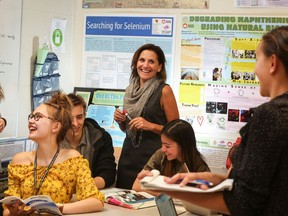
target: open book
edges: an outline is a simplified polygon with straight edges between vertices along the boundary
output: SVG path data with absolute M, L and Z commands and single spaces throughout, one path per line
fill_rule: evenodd
M 125 208 L 134 209 L 138 209 L 156 206 L 155 199 L 155 197 L 145 192 L 137 192 L 133 190 L 131 190 L 112 188 L 114 189 L 107 189 L 101 190 L 105 196 L 105 202 L 109 204 L 120 206 Z
M 43 195 L 35 195 L 37 196 L 32 196 L 24 200 L 23 200 L 16 196 L 9 196 L 4 198 L 0 200 L 1 203 L 6 204 L 12 204 L 18 200 L 19 200 L 24 203 L 29 207 L 34 208 L 37 213 L 46 213 L 52 215 L 62 215 L 62 214 L 58 207 L 49 196 Z
M 169 184 L 164 181 L 164 176 L 159 174 L 161 173 L 157 170 L 152 170 L 153 176 L 147 176 L 143 178 L 140 182 L 142 189 L 154 190 L 173 191 L 193 192 L 196 193 L 207 193 L 225 190 L 231 190 L 233 186 L 233 179 L 227 179 L 222 182 L 219 184 L 206 190 L 203 190 L 199 188 L 191 186 L 186 186 L 180 187 L 179 184 Z

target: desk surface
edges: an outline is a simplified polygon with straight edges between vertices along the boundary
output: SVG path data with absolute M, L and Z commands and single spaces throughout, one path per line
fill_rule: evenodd
M 99 212 L 96 212 L 83 214 L 67 215 L 70 216 L 93 216 L 97 215 L 106 216 L 159 216 L 159 213 L 157 207 L 151 207 L 140 209 L 135 210 L 112 205 L 108 204 L 105 203 L 105 205 L 103 211 Z M 183 212 L 177 215 L 184 216 L 199 216 L 186 211 L 185 212 L 181 211 Z M 177 210 L 177 205 L 175 205 L 175 206 Z
M 158 211 L 157 206 L 150 207 L 134 210 L 136 209 L 130 209 L 105 203 L 104 205 L 104 209 L 102 211 L 98 212 L 79 214 L 67 215 L 70 216 L 77 216 L 75 215 L 82 216 L 93 216 L 97 215 L 106 216 L 159 216 L 159 212 Z M 188 212 L 185 209 L 182 205 L 176 204 L 175 205 L 176 210 L 178 214 L 178 215 L 183 216 L 198 216 L 198 215 Z M 114 188 L 108 188 L 100 190 L 103 192 L 112 191 L 122 190 L 124 189 Z
M 93 216 L 97 215 L 106 216 L 159 216 L 159 213 L 157 207 L 152 207 L 141 209 L 136 210 L 130 209 L 125 208 L 108 204 L 105 204 L 103 211 L 99 212 L 88 213 L 84 214 L 78 214 L 78 216 Z M 180 215 L 182 216 L 195 216 L 197 215 L 187 212 L 185 212 Z

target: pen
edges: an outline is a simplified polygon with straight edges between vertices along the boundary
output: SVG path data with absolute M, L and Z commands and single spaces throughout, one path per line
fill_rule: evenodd
M 213 183 L 205 180 L 199 179 L 191 181 L 188 181 L 190 182 L 186 185 L 188 186 L 192 186 L 199 185 L 203 184 L 209 187 L 212 187 L 213 185 Z
M 205 180 L 199 179 L 195 179 L 197 180 L 189 181 L 186 185 L 186 186 L 190 186 L 195 187 L 198 185 L 204 184 L 205 185 L 209 187 L 212 187 L 213 185 L 213 183 Z M 184 179 L 178 179 L 176 182 L 176 184 L 180 184 L 183 180 Z
M 132 120 L 132 119 L 127 112 L 126 114 L 125 112 L 125 116 L 130 120 Z
M 209 187 L 212 187 L 213 185 L 213 183 L 205 180 L 199 179 L 191 181 L 190 181 L 185 185 L 190 186 L 194 186 L 195 188 L 195 186 L 203 184 Z M 189 169 L 186 163 L 183 163 L 183 165 L 188 173 L 190 173 Z M 182 182 L 183 179 L 178 179 L 176 183 L 178 183 Z
M 187 173 L 190 173 L 189 169 L 186 163 L 184 161 L 184 165 L 183 163 L 185 170 L 186 168 Z
M 131 121 L 132 119 L 126 110 L 123 110 L 123 114 Z

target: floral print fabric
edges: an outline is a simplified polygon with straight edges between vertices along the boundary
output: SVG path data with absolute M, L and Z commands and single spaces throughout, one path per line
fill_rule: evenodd
M 49 195 L 55 203 L 69 203 L 73 194 L 76 194 L 76 200 L 82 200 L 91 197 L 95 197 L 104 203 L 104 195 L 98 190 L 93 178 L 91 176 L 91 172 L 88 163 L 88 161 L 81 156 L 77 156 L 58 164 L 54 164 L 51 168 L 38 193 L 38 195 Z M 8 165 L 8 190 L 4 191 L 6 196 L 17 196 L 25 199 L 35 194 L 34 193 L 34 164 L 24 165 L 19 164 L 15 165 Z M 47 167 L 45 166 L 37 166 L 37 185 L 39 185 L 40 180 Z

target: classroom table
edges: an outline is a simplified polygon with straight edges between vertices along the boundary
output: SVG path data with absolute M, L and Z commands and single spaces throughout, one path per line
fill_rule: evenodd
M 103 216 L 159 216 L 159 213 L 157 207 L 151 207 L 142 209 L 134 210 L 121 207 L 108 204 L 105 204 L 104 210 L 100 212 L 86 213 L 82 214 L 68 215 L 69 216 L 77 216 L 75 215 L 82 216 L 98 216 L 96 215 Z M 199 216 L 186 211 L 177 215 L 184 216 Z M 220 216 L 222 215 L 218 215 L 216 216 Z M 212 215 L 215 216 L 217 215 Z
M 153 215 L 158 216 L 159 214 L 158 210 L 156 205 L 152 207 L 150 207 L 139 209 L 130 209 L 105 203 L 104 208 L 103 212 L 102 210 L 102 215 L 117 216 L 149 216 L 147 215 L 155 216 Z M 112 187 L 104 189 L 101 190 L 104 194 L 109 192 L 120 191 L 124 189 L 122 189 L 117 188 Z M 175 205 L 175 206 L 177 213 L 182 213 L 186 212 L 185 208 L 181 205 Z
M 77 216 L 75 215 L 82 216 L 97 216 L 95 215 L 104 216 L 159 216 L 159 212 L 158 211 L 157 206 L 150 207 L 134 210 L 136 209 L 130 209 L 105 203 L 104 205 L 104 209 L 102 211 L 98 212 L 80 214 L 76 214 L 68 215 L 69 216 Z M 196 214 L 192 214 L 194 213 L 187 212 L 183 206 L 178 204 L 175 204 L 176 212 L 177 210 L 178 215 L 183 216 L 199 216 Z M 114 190 L 118 188 L 109 188 L 107 189 L 103 189 L 100 191 Z M 222 216 L 220 215 L 212 215 L 215 216 Z
M 74 214 L 76 215 L 83 216 L 93 216 L 97 215 L 106 216 L 159 216 L 159 213 L 157 207 L 150 207 L 142 209 L 134 210 L 108 204 L 105 204 L 103 211 L 99 212 L 88 213 L 82 214 Z M 198 216 L 187 211 L 179 215 L 183 216 Z M 70 215 L 70 216 L 74 216 L 74 215 Z

